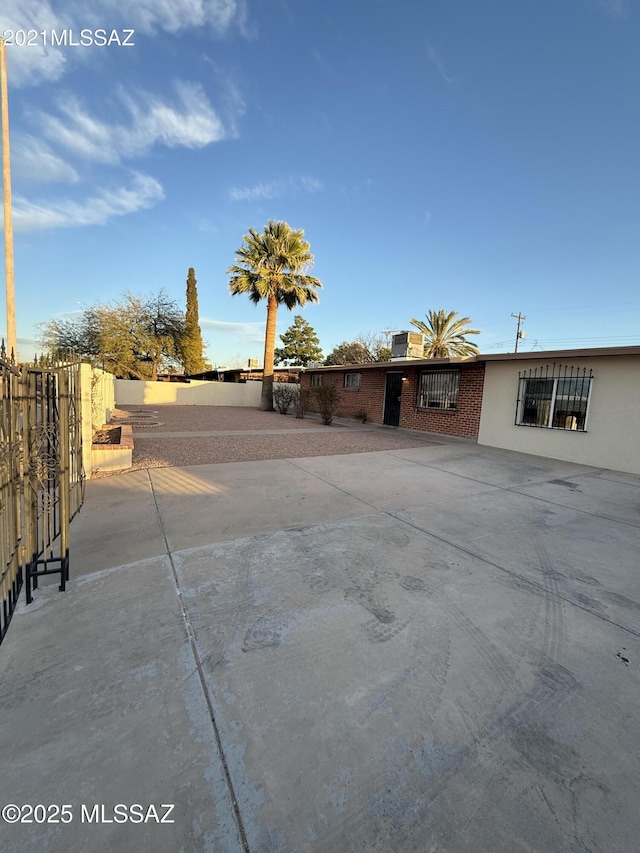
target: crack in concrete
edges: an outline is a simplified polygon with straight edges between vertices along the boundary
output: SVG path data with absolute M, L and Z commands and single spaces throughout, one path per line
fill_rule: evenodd
M 186 608 L 178 576 L 164 527 L 152 481 L 147 468 L 147 475 L 150 489 L 172 572 L 182 616 L 185 626 L 202 691 L 207 707 L 226 783 L 228 788 L 240 840 L 244 853 L 251 853 L 243 821 L 226 757 L 224 751 L 211 697 L 208 690 L 195 636 L 195 632 Z

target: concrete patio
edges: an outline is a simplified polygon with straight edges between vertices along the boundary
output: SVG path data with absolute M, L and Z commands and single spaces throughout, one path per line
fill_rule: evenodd
M 631 853 L 639 848 L 637 717 L 640 697 L 640 477 L 456 442 L 367 453 L 140 470 L 88 483 L 85 508 L 72 525 L 72 581 L 64 595 L 51 587 L 38 589 L 34 605 L 19 608 L 0 651 L 1 803 L 71 805 L 72 821 L 2 826 L 3 851 L 327 851 L 462 853 Z M 174 805 L 167 824 L 114 821 L 114 804 Z M 94 804 L 104 805 L 105 822 L 88 821 Z

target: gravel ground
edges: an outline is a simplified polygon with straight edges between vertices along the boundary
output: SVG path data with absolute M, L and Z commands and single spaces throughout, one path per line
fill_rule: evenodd
M 247 407 L 195 406 L 121 406 L 112 412 L 113 417 L 135 417 L 135 413 L 154 414 L 152 419 L 162 423 L 161 427 L 152 428 L 154 432 L 179 432 L 244 430 L 285 429 L 302 430 L 319 427 L 319 416 L 311 414 L 300 420 L 291 415 L 283 416 L 276 412 L 266 412 Z M 149 432 L 150 427 L 145 427 L 145 433 Z
M 311 414 L 303 419 L 241 407 L 169 406 L 131 406 L 113 413 L 121 418 L 136 412 L 153 412 L 162 426 L 154 428 L 134 426 L 133 468 L 172 467 L 217 463 L 346 454 L 417 447 L 435 443 L 423 438 L 369 424 L 341 420 L 328 427 L 322 425 L 319 416 Z M 163 437 L 163 433 L 208 431 L 208 436 L 188 437 Z M 253 431 L 242 435 L 215 434 L 231 430 Z M 283 432 L 278 434 L 260 432 L 276 429 Z

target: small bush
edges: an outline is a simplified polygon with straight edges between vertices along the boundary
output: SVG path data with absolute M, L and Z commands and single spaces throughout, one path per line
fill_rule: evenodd
M 294 403 L 297 396 L 297 389 L 292 385 L 274 385 L 273 394 L 274 403 L 280 413 L 286 415 L 291 405 Z
M 333 384 L 328 384 L 319 386 L 313 389 L 323 424 L 330 425 L 337 408 L 339 397 L 339 389 L 337 385 Z
M 368 413 L 366 409 L 362 408 L 355 412 L 354 417 L 357 420 L 361 421 L 363 424 L 369 421 L 369 417 Z
M 306 411 L 308 411 L 311 400 L 311 389 L 307 388 L 300 388 L 297 389 L 296 397 L 294 402 L 297 419 L 303 419 Z

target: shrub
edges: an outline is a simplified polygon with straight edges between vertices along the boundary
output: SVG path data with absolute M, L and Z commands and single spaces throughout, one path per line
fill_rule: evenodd
M 290 407 L 295 401 L 297 395 L 295 386 L 280 384 L 278 385 L 274 385 L 273 392 L 273 399 L 279 412 L 285 415 L 287 414 Z
M 294 403 L 295 405 L 296 417 L 300 419 L 304 418 L 305 413 L 308 409 L 311 401 L 311 389 L 307 388 L 300 388 L 297 389 L 296 397 Z
M 363 424 L 369 421 L 369 416 L 367 410 L 362 408 L 355 412 L 354 417 L 357 420 L 361 421 Z
M 317 402 L 322 421 L 324 425 L 330 425 L 337 408 L 339 397 L 339 390 L 337 385 L 333 384 L 328 384 L 319 386 L 313 389 Z

